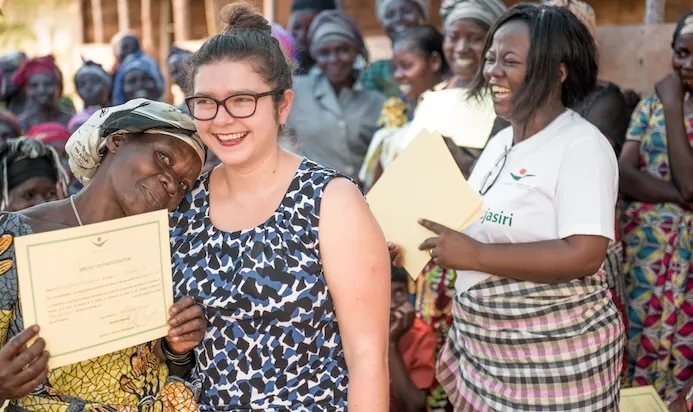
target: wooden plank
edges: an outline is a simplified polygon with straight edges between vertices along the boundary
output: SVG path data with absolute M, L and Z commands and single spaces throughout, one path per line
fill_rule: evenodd
M 185 41 L 191 39 L 191 13 L 190 0 L 173 0 L 173 13 L 174 35 L 175 41 Z
M 218 33 L 219 27 L 219 10 L 217 7 L 217 2 L 214 0 L 204 0 L 207 32 L 207 35 L 210 36 Z
M 665 8 L 665 0 L 646 0 L 645 11 L 644 24 L 659 24 L 664 22 Z
M 104 27 L 103 18 L 103 13 L 102 0 L 91 0 L 92 17 L 94 33 L 94 43 L 102 43 L 106 42 Z
M 130 27 L 129 10 L 128 0 L 117 0 L 117 4 L 118 24 L 119 31 L 123 32 L 127 31 Z
M 173 43 L 172 38 L 172 34 L 169 29 L 172 22 L 172 10 L 171 1 L 164 0 L 160 4 L 160 15 L 158 31 L 159 43 L 159 48 L 158 59 L 160 67 L 165 68 L 167 67 L 167 60 L 168 54 Z M 162 70 L 165 81 L 165 93 L 163 99 L 165 102 L 172 103 L 172 97 L 170 89 L 171 83 L 168 72 L 168 70 Z
M 154 0 L 142 0 L 141 7 L 141 19 L 142 47 L 145 52 L 149 54 L 153 54 L 155 41 L 154 38 L 153 16 L 152 9 Z

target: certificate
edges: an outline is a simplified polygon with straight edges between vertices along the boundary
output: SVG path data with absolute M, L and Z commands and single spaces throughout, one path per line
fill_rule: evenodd
M 455 230 L 462 230 L 479 219 L 482 214 L 482 202 L 479 196 L 469 185 L 457 165 L 441 135 L 422 130 L 411 143 L 390 165 L 366 196 L 369 205 L 388 241 L 398 244 L 402 250 L 402 264 L 412 278 L 415 280 L 431 259 L 428 251 L 421 251 L 417 248 L 424 240 L 436 235 L 418 223 L 419 217 L 434 221 Z
M 22 314 L 25 327 L 36 324 L 41 328 L 39 335 L 45 340 L 50 355 L 49 369 L 79 362 L 163 337 L 168 333 L 168 311 L 173 302 L 172 277 L 167 211 L 163 210 L 85 226 L 19 237 L 14 240 Z
M 621 389 L 620 396 L 620 410 L 623 412 L 668 412 L 668 409 L 652 385 L 651 386 L 628 388 Z

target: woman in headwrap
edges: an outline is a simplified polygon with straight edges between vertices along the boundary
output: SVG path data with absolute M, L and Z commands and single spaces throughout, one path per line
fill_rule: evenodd
M 393 43 L 393 48 L 395 34 L 407 28 L 426 24 L 430 17 L 430 7 L 429 0 L 376 0 L 376 14 L 387 35 Z M 365 88 L 379 91 L 387 97 L 398 97 L 402 94 L 399 85 L 394 78 L 394 67 L 392 59 L 383 59 L 370 64 L 365 71 L 363 77 L 363 84 Z
M 307 43 L 308 33 L 309 28 L 315 17 L 319 13 L 326 10 L 333 10 L 337 8 L 334 0 L 293 0 L 291 6 L 288 28 L 292 35 L 296 51 L 292 57 L 295 69 L 293 74 L 300 75 L 306 75 L 316 64 L 315 60 L 311 57 Z
M 28 60 L 28 56 L 23 52 L 11 52 L 0 56 L 0 72 L 2 75 L 2 81 L 0 91 L 0 98 L 4 104 L 7 110 L 11 111 L 16 117 L 23 112 L 26 102 L 26 98 L 23 89 L 16 87 L 12 82 L 12 77 L 17 70 L 24 62 Z
M 37 335 L 38 326 L 24 325 L 18 303 L 17 276 L 14 258 L 13 239 L 18 236 L 90 224 L 163 209 L 174 210 L 199 176 L 204 159 L 204 149 L 191 118 L 169 105 L 137 98 L 124 105 L 105 109 L 82 126 L 71 138 L 67 146 L 73 174 L 86 185 L 80 193 L 69 198 L 26 210 L 19 214 L 0 214 L 0 253 L 3 260 L 0 280 L 0 403 L 9 400 L 8 411 L 100 410 L 197 411 L 195 383 L 186 380 L 195 362 L 192 351 L 203 338 L 207 324 L 202 309 L 189 297 L 180 298 L 172 307 L 169 333 L 165 338 L 139 345 L 85 361 L 49 370 L 47 364 L 50 355 L 44 351 L 46 343 L 40 338 L 26 346 Z M 79 333 L 66 333 L 66 338 L 80 340 Z
M 84 61 L 83 65 L 76 73 L 74 77 L 74 81 L 77 92 L 84 103 L 84 109 L 71 118 L 68 127 L 71 133 L 75 131 L 84 123 L 88 120 L 90 116 L 98 110 L 110 104 L 112 85 L 112 76 L 105 71 L 101 65 L 91 61 Z
M 164 94 L 165 88 L 165 82 L 161 71 L 156 61 L 151 57 L 140 51 L 127 56 L 118 68 L 114 76 L 113 96 L 112 101 L 113 105 L 119 105 L 136 98 L 146 98 L 150 100 L 160 100 Z
M 65 198 L 68 181 L 68 177 L 60 162 L 57 152 L 49 145 L 34 139 L 26 137 L 19 137 L 0 142 L 0 183 L 2 187 L 0 194 L 0 211 L 20 211 L 44 203 Z M 2 318 L 0 308 L 0 319 Z
M 22 133 L 21 129 L 14 114 L 8 110 L 0 109 L 0 142 L 8 139 L 13 138 L 20 137 Z
M 641 101 L 634 112 L 619 160 L 620 172 L 620 190 L 625 201 L 622 219 L 625 254 L 625 278 L 628 297 L 629 332 L 628 349 L 630 355 L 627 382 L 635 386 L 653 385 L 664 401 L 670 401 L 681 395 L 685 398 L 692 385 L 686 385 L 693 371 L 693 342 L 691 310 L 693 306 L 693 186 L 693 58 L 693 11 L 682 17 L 675 29 L 672 44 L 671 73 L 655 85 L 655 93 Z
M 308 33 L 308 44 L 311 55 L 316 60 L 319 69 L 304 76 L 295 76 L 294 85 L 296 96 L 287 125 L 295 132 L 301 152 L 308 158 L 352 177 L 356 177 L 370 142 L 377 128 L 377 122 L 385 97 L 378 92 L 364 89 L 359 79 L 359 73 L 353 68 L 357 55 L 368 61 L 368 53 L 361 33 L 354 19 L 340 11 L 329 10 L 317 15 Z
M 61 109 L 58 104 L 63 90 L 63 79 L 62 74 L 56 65 L 52 55 L 30 59 L 22 64 L 12 77 L 12 82 L 15 87 L 24 89 L 28 103 L 18 120 L 21 128 L 25 131 L 38 124 L 48 122 L 57 122 L 67 125 L 73 113 Z

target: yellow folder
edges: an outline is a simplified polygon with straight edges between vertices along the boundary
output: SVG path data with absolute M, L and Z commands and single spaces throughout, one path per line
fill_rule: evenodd
M 418 246 L 426 239 L 437 235 L 418 224 L 418 218 L 425 218 L 458 231 L 463 229 L 482 216 L 482 202 L 478 194 L 471 188 L 462 174 L 440 134 L 421 130 L 411 143 L 393 162 L 386 170 L 367 195 L 368 202 L 388 241 L 398 244 L 402 249 L 404 267 L 415 280 L 430 259 L 429 251 L 419 251 Z
M 620 395 L 620 412 L 668 412 L 668 409 L 656 391 L 653 386 L 642 386 L 644 387 L 626 388 L 622 389 Z

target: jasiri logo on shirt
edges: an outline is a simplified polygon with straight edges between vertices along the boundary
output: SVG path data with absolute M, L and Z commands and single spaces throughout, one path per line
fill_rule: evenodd
M 510 176 L 516 181 L 519 181 L 525 178 L 533 177 L 537 176 L 536 175 L 528 173 L 527 169 L 523 168 L 516 173 L 510 172 Z
M 504 211 L 496 212 L 490 209 L 486 209 L 481 219 L 481 224 L 489 223 L 498 224 L 510 227 L 512 227 L 514 213 L 505 214 Z

